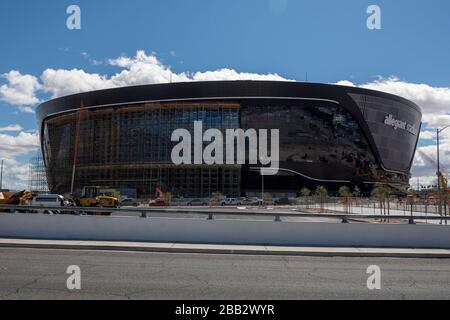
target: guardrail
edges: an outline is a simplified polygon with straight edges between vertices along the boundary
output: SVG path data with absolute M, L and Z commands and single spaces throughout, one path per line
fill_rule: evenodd
M 408 224 L 415 224 L 415 220 L 445 221 L 447 225 L 450 216 L 435 216 L 376 215 L 346 214 L 314 213 L 310 213 L 299 210 L 294 213 L 273 210 L 269 211 L 251 210 L 252 211 L 240 210 L 232 211 L 227 209 L 205 208 L 191 208 L 187 209 L 175 208 L 166 208 L 160 207 L 156 208 L 144 208 L 140 207 L 120 208 L 84 207 L 54 207 L 32 206 L 0 205 L 0 213 L 27 213 L 39 211 L 75 214 L 75 215 L 92 214 L 130 213 L 135 213 L 142 218 L 149 218 L 153 214 L 187 214 L 206 215 L 208 220 L 213 220 L 215 216 L 240 216 L 263 217 L 271 217 L 277 222 L 282 221 L 282 218 L 325 218 L 341 220 L 342 223 L 349 223 L 349 221 L 364 220 L 390 219 L 395 220 L 408 220 Z

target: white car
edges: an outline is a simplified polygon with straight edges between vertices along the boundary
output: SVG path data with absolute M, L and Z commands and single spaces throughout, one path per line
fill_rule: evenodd
M 243 203 L 241 198 L 226 198 L 221 201 L 221 205 L 224 206 L 229 206 L 242 205 Z
M 60 195 L 54 194 L 46 194 L 42 195 L 39 195 L 34 197 L 31 202 L 31 206 L 42 207 L 46 207 L 46 209 L 40 210 L 36 210 L 37 213 L 60 213 L 61 211 L 56 209 L 59 208 L 64 207 L 65 205 L 64 197 Z

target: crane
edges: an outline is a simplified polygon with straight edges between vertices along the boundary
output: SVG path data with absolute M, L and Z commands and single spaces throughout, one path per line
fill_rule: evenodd
M 445 193 L 450 193 L 450 189 L 448 183 L 448 181 L 444 174 L 443 175 L 442 171 L 437 172 L 437 174 L 439 178 L 441 187 Z M 430 164 L 437 167 L 437 162 L 431 157 L 421 150 L 418 151 L 418 152 L 422 157 L 425 160 Z M 443 166 L 441 165 L 440 167 L 442 168 Z
M 439 208 L 441 208 L 442 202 L 442 192 L 444 196 L 444 210 L 443 214 L 440 209 L 438 213 L 442 216 L 447 216 L 447 202 L 450 195 L 450 190 L 447 179 L 440 169 L 439 169 L 437 173 L 437 174 L 439 181 L 439 186 L 434 195 L 438 200 L 439 206 Z M 425 153 L 423 151 L 419 150 L 419 154 L 428 162 L 433 165 L 438 167 L 438 166 L 436 161 Z M 449 223 L 446 219 L 445 224 Z M 442 168 L 442 164 L 441 166 L 438 168 Z M 441 223 L 442 225 L 442 220 Z

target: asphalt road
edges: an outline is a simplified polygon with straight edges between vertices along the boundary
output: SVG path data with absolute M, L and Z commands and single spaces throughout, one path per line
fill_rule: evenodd
M 356 258 L 338 258 L 229 255 L 183 254 L 88 251 L 52 250 L 6 248 L 0 248 L 0 299 L 450 299 L 450 260 L 428 259 Z M 68 265 L 78 265 L 81 269 L 81 290 L 69 291 L 66 286 L 66 281 L 69 276 L 66 272 Z M 381 290 L 368 290 L 366 285 L 367 277 L 366 270 L 369 265 L 378 265 L 381 269 Z

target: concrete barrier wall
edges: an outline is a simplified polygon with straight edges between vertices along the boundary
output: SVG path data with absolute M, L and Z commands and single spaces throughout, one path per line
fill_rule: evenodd
M 0 237 L 21 238 L 71 240 L 139 241 L 162 242 L 211 243 L 269 245 L 328 246 L 397 247 L 402 248 L 450 248 L 450 226 L 430 225 L 408 225 L 353 223 L 348 224 L 317 222 L 288 222 L 221 220 L 182 219 L 160 218 L 114 217 L 78 216 L 22 214 L 0 214 Z

